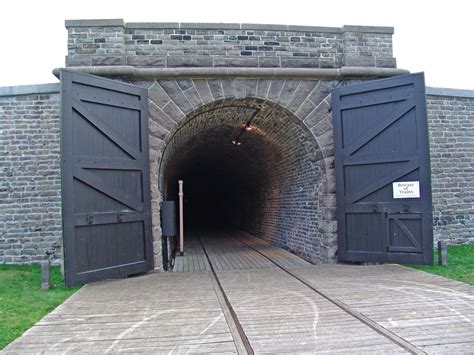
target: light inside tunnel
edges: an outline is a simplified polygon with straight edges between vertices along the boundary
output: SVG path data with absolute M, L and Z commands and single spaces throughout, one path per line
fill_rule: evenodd
M 171 138 L 163 155 L 160 168 L 160 188 L 165 199 L 177 201 L 178 189 L 178 180 L 184 180 L 186 228 L 192 228 L 197 225 L 218 226 L 231 226 L 239 228 L 287 249 L 309 260 L 318 261 L 319 249 L 321 242 L 318 232 L 318 221 L 321 217 L 318 190 L 324 178 L 323 156 L 311 134 L 295 116 L 277 105 L 258 99 L 232 100 L 228 99 L 202 108 L 188 116 Z

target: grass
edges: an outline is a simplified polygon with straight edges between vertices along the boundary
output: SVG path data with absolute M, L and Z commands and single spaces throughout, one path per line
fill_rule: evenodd
M 474 244 L 467 244 L 469 245 L 452 246 L 448 246 L 448 261 L 447 265 L 443 266 L 438 265 L 438 258 L 437 251 L 434 252 L 434 265 L 432 266 L 406 265 L 412 268 L 443 276 L 455 280 L 467 283 L 468 284 L 474 285 Z
M 49 291 L 41 289 L 41 269 L 39 265 L 10 265 L 0 264 L 0 349 L 2 349 L 8 344 L 24 332 L 45 315 L 59 305 L 67 298 L 75 292 L 78 288 L 66 288 L 64 285 L 64 280 L 60 272 L 59 267 L 52 267 L 51 272 L 51 283 Z

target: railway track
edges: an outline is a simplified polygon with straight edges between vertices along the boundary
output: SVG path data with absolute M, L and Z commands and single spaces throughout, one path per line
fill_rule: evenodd
M 296 281 L 312 292 L 320 296 L 353 318 L 356 319 L 374 331 L 381 335 L 400 348 L 400 350 L 413 354 L 427 354 L 409 342 L 383 327 L 376 322 L 323 291 L 319 289 L 299 275 L 267 253 L 233 235 L 229 235 L 233 240 L 254 251 L 277 268 L 283 271 L 287 277 Z M 209 264 L 211 277 L 214 284 L 224 310 L 227 320 L 235 341 L 238 352 L 242 354 L 254 354 L 255 352 L 249 339 L 245 331 L 220 279 L 219 274 L 207 248 L 205 243 L 202 239 L 200 233 L 196 233 L 197 237 L 201 245 Z

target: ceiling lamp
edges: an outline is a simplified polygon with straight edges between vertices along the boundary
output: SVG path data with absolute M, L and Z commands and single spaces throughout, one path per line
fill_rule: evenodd
M 250 131 L 254 128 L 251 125 L 252 120 L 253 120 L 260 110 L 258 109 L 257 109 L 252 116 L 246 123 L 243 129 L 242 130 L 234 140 L 232 140 L 232 143 L 235 145 L 240 146 L 241 144 L 240 138 L 246 131 Z

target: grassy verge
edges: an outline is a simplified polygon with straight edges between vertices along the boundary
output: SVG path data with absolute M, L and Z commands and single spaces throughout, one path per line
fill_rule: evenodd
M 448 246 L 448 264 L 444 266 L 438 265 L 438 258 L 437 251 L 434 252 L 434 265 L 431 266 L 406 265 L 412 268 L 443 276 L 452 279 L 474 285 L 474 244 L 468 244 L 470 245 L 452 246 Z
M 79 288 L 66 288 L 64 285 L 64 280 L 60 273 L 59 267 L 52 267 L 51 274 L 51 286 L 49 290 L 45 290 L 41 289 L 41 270 L 39 265 L 8 265 L 0 264 L 0 350 L 20 335 L 49 312 L 59 305 Z

